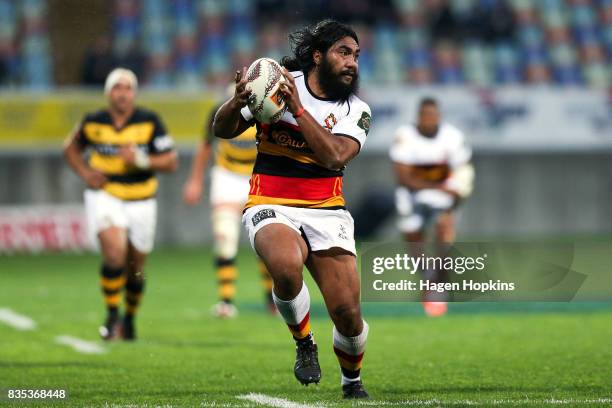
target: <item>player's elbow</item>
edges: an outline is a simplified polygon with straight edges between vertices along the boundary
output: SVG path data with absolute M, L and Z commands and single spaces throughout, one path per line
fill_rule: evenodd
M 342 169 L 346 164 L 347 160 L 338 155 L 334 155 L 334 156 L 328 158 L 326 162 L 326 167 L 330 169 L 335 170 Z
M 326 168 L 337 170 L 343 169 L 351 159 L 357 155 L 359 151 L 359 145 L 348 138 L 340 137 L 336 141 L 331 147 L 325 150 L 323 162 Z
M 75 150 L 75 147 L 71 140 L 68 140 L 64 142 L 64 143 L 62 151 L 64 159 L 68 161 Z
M 326 154 L 323 157 L 319 156 L 319 161 L 322 166 L 328 169 L 332 170 L 336 170 L 340 168 L 342 168 L 343 164 L 342 164 L 339 156 L 331 152 Z
M 338 170 L 344 168 L 353 156 L 353 155 L 348 152 L 334 151 L 328 154 L 325 161 L 325 167 L 334 170 Z
M 161 157 L 156 157 L 154 162 L 152 164 L 152 168 L 156 171 L 164 172 L 168 173 L 175 172 L 178 168 L 178 156 L 176 151 L 170 151 L 172 152 L 163 153 Z
M 171 157 L 170 155 L 169 162 L 167 168 L 168 173 L 169 172 L 175 172 L 178 170 L 179 164 L 178 156 L 176 152 L 172 152 Z
M 69 147 L 68 145 L 64 145 L 62 151 L 63 158 L 67 160 L 68 158 L 69 153 L 68 152 Z
M 233 129 L 228 126 L 227 120 L 224 120 L 223 113 L 218 111 L 215 115 L 212 126 L 213 136 L 224 139 L 228 139 L 233 137 L 236 130 L 236 125 Z
M 215 118 L 213 119 L 212 128 L 212 132 L 214 137 L 220 137 L 221 126 L 219 122 L 218 118 L 215 114 Z
M 212 128 L 213 132 L 213 135 L 218 138 L 224 138 L 222 139 L 229 138 L 227 137 L 229 133 L 216 117 L 215 117 Z

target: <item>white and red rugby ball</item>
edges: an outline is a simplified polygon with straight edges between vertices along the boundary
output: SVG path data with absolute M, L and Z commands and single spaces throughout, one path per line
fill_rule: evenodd
M 249 67 L 246 74 L 247 83 L 246 87 L 252 91 L 248 105 L 250 110 L 253 115 L 259 122 L 268 124 L 277 122 L 282 116 L 287 108 L 283 94 L 280 87 L 283 82 L 284 78 L 282 74 L 281 67 L 275 60 L 268 58 L 260 58 L 253 62 Z

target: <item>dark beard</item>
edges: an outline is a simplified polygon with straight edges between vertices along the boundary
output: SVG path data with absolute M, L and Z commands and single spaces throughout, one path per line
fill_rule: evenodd
M 423 129 L 422 127 L 418 126 L 417 128 L 420 134 L 426 137 L 431 138 L 432 138 L 437 135 L 439 128 L 439 126 L 434 127 L 436 128 L 430 129 Z
M 346 84 L 339 79 L 342 74 L 334 74 L 332 67 L 325 57 L 319 66 L 318 75 L 319 84 L 329 99 L 338 100 L 345 103 L 353 93 L 354 94 L 358 91 L 359 83 L 359 77 L 356 71 L 351 84 Z

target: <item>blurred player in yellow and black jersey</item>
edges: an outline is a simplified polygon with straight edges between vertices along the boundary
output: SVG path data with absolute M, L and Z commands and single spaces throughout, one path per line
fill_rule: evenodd
M 214 149 L 214 164 L 211 171 L 210 199 L 212 210 L 212 222 L 215 245 L 215 263 L 219 288 L 219 302 L 213 306 L 213 314 L 222 318 L 235 317 L 237 310 L 234 304 L 237 271 L 235 260 L 238 250 L 242 213 L 249 191 L 249 181 L 257 155 L 256 136 L 257 131 L 256 126 L 250 127 L 237 137 L 232 139 L 218 139 L 213 148 L 214 135 L 211 128 L 216 109 L 213 109 L 205 130 L 205 137 L 199 145 L 192 164 L 191 174 L 184 187 L 184 201 L 191 206 L 197 204 L 202 197 L 205 171 Z M 277 313 L 272 298 L 272 282 L 264 264 L 260 262 L 259 266 L 268 308 L 272 313 Z
M 166 130 L 159 117 L 153 112 L 136 107 L 121 131 L 114 127 L 112 115 L 106 110 L 102 110 L 86 115 L 76 135 L 76 141 L 82 149 L 91 148 L 92 152 L 88 161 L 89 166 L 105 175 L 108 181 L 101 186 L 102 190 L 121 200 L 131 201 L 144 200 L 154 197 L 157 191 L 158 183 L 153 171 L 149 168 L 139 168 L 125 159 L 123 150 L 130 145 L 136 145 L 139 151 L 156 154 L 171 150 L 173 144 L 166 134 Z
M 247 130 L 235 139 L 220 139 L 216 146 L 215 155 L 215 166 L 220 167 L 237 174 L 245 175 L 250 177 L 257 154 L 256 139 L 256 127 L 254 126 Z M 208 132 L 206 142 L 210 147 L 213 139 L 212 132 Z
M 144 266 L 147 255 L 153 249 L 157 207 L 155 198 L 158 182 L 154 173 L 158 171 L 174 171 L 177 166 L 177 157 L 172 140 L 157 113 L 134 106 L 137 84 L 136 76 L 129 70 L 118 68 L 110 73 L 105 83 L 105 92 L 109 102 L 109 108 L 86 115 L 76 130 L 67 141 L 64 152 L 67 161 L 88 186 L 84 194 L 89 233 L 101 249 L 103 259 L 101 283 L 108 312 L 105 325 L 100 328 L 102 338 L 109 340 L 121 337 L 132 341 L 135 337 L 134 318 L 144 290 Z M 119 316 L 120 293 L 125 288 L 126 309 L 123 321 Z M 87 162 L 83 156 L 86 150 L 91 151 Z

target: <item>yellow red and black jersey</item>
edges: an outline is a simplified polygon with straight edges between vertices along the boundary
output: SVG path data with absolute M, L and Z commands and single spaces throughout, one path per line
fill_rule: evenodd
M 290 112 L 285 112 L 279 121 L 273 124 L 257 123 L 258 129 L 257 157 L 250 182 L 250 190 L 246 208 L 262 204 L 272 204 L 306 208 L 338 209 L 346 206 L 342 190 L 343 182 L 343 169 L 328 169 L 320 162 L 306 141 L 298 124 Z M 369 106 L 355 95 L 351 96 L 348 101 L 343 102 L 320 98 L 313 94 L 309 88 L 306 77 L 300 70 L 292 73 L 303 106 L 316 121 L 329 132 L 330 137 L 346 137 L 352 139 L 361 147 L 364 143 L 370 128 L 371 116 Z M 241 112 L 244 119 L 248 121 L 254 120 L 252 113 L 246 106 Z
M 243 175 L 251 175 L 257 155 L 256 137 L 257 131 L 256 126 L 254 125 L 235 138 L 227 139 L 217 138 L 215 149 L 215 165 L 235 173 Z M 210 117 L 206 131 L 206 140 L 208 144 L 213 144 L 213 138 L 212 123 L 214 119 L 214 112 Z M 212 111 L 216 112 L 217 108 Z
M 146 153 L 152 155 L 168 152 L 174 150 L 174 143 L 158 115 L 154 112 L 137 107 L 122 128 L 115 128 L 110 114 L 106 109 L 85 115 L 77 130 L 76 138 L 81 147 L 91 149 L 91 153 L 88 160 L 90 166 L 106 175 L 108 182 L 101 188 L 112 195 L 123 200 L 141 200 L 150 198 L 155 196 L 158 186 L 158 182 L 153 171 L 140 169 L 134 166 L 128 165 L 119 154 L 120 146 L 135 145 Z

